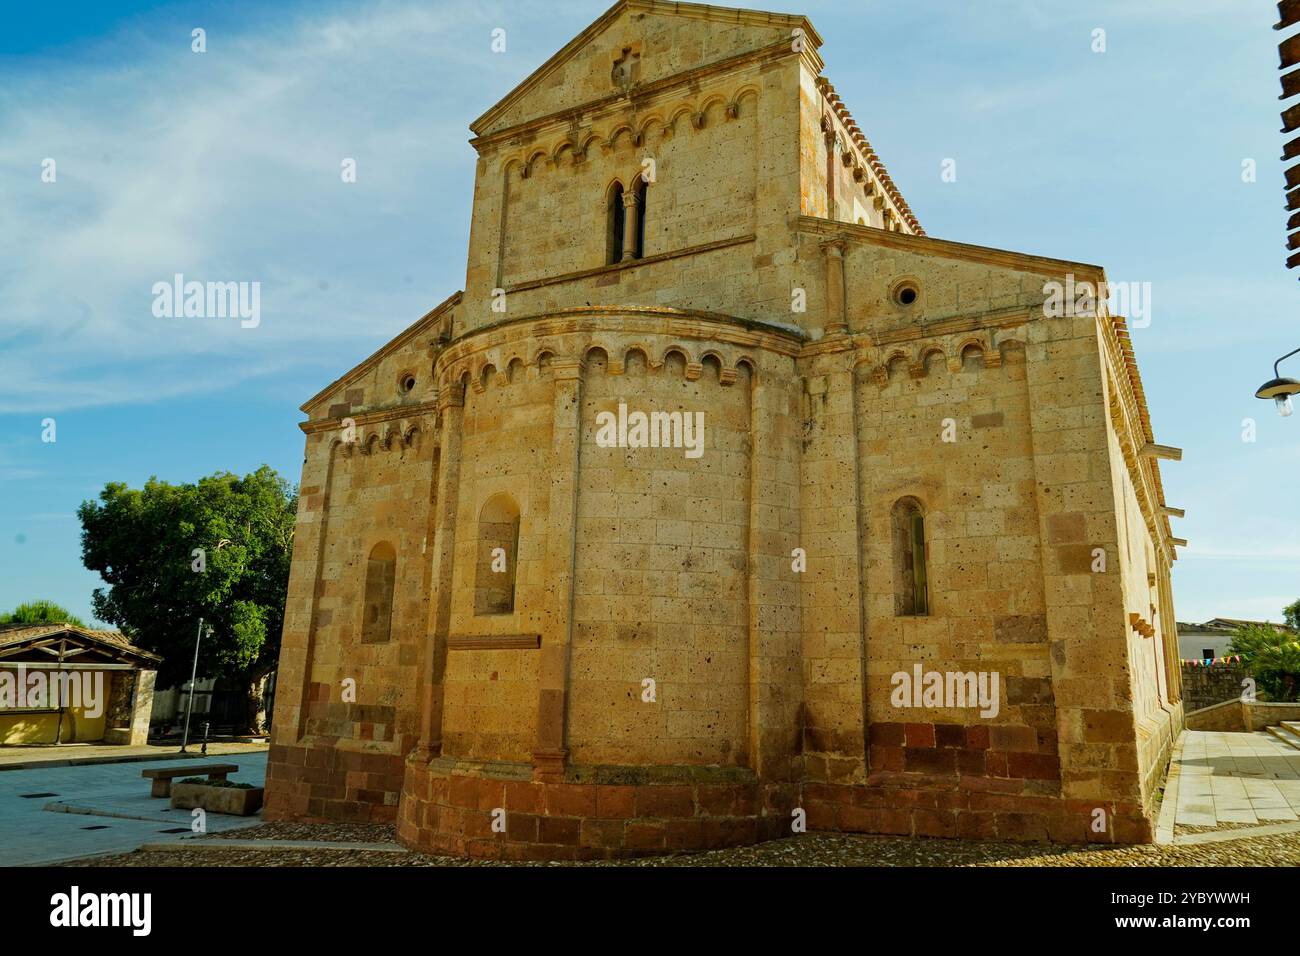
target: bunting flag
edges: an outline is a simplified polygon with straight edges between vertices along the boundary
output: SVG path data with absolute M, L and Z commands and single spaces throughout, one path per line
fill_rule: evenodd
M 1232 656 L 1218 657 L 1207 659 L 1180 659 L 1180 664 L 1185 667 L 1190 666 L 1210 666 L 1222 664 L 1225 665 L 1234 663 L 1238 663 L 1242 661 L 1241 655 L 1230 655 Z

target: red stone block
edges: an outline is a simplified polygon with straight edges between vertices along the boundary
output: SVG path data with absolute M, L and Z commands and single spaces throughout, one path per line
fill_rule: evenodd
M 909 772 L 916 772 L 930 774 L 955 774 L 957 770 L 956 751 L 952 750 L 924 749 L 915 749 L 909 746 L 905 751 L 905 769 Z
M 453 806 L 465 808 L 477 808 L 478 804 L 479 787 L 477 778 L 462 776 L 452 776 L 448 782 L 447 803 Z
M 872 833 L 879 832 L 881 811 L 879 809 L 842 805 L 837 808 L 836 822 L 838 830 L 845 832 Z
M 879 833 L 887 835 L 910 835 L 912 831 L 911 813 L 907 810 L 891 809 L 882 809 L 879 813 Z
M 834 830 L 837 825 L 838 804 L 822 801 L 805 800 L 802 808 L 806 815 L 806 827 L 811 830 Z
M 1050 780 L 1059 779 L 1060 772 L 1058 759 L 1055 755 L 1012 752 L 1007 754 L 1008 776 L 1027 779 Z
M 663 849 L 666 835 L 664 826 L 658 823 L 628 822 L 624 829 L 624 846 L 629 849 Z
M 990 742 L 989 726 L 985 724 L 965 726 L 966 749 L 977 750 L 988 750 Z
M 490 811 L 504 807 L 504 781 L 495 779 L 483 778 L 478 778 L 477 797 L 476 809 Z
M 996 827 L 995 816 L 992 812 L 964 811 L 957 815 L 958 836 L 967 839 L 993 839 L 996 835 Z
M 949 810 L 935 810 L 917 809 L 913 814 L 913 824 L 915 836 L 944 837 L 950 838 L 957 836 L 957 812 Z
M 997 830 L 999 838 L 1020 842 L 1046 842 L 1049 836 L 1043 816 L 1037 814 L 1012 812 L 997 814 Z
M 688 817 L 694 815 L 695 809 L 693 793 L 690 787 L 673 785 L 645 785 L 637 788 L 635 800 L 637 817 L 652 817 L 656 818 L 675 817 Z
M 631 786 L 615 785 L 597 785 L 596 790 L 596 816 L 605 819 L 614 819 L 619 820 L 631 818 L 635 811 L 635 788 Z
M 595 785 L 553 783 L 544 785 L 545 814 L 553 816 L 592 817 L 597 816 L 597 789 Z
M 621 848 L 623 844 L 623 836 L 624 822 L 620 819 L 587 819 L 581 821 L 580 836 L 580 844 L 587 847 Z
M 698 818 L 688 820 L 670 820 L 666 823 L 665 836 L 665 847 L 670 850 L 680 850 L 697 849 L 703 844 L 703 836 L 702 823 Z
M 934 724 L 935 745 L 942 748 L 960 748 L 965 746 L 966 736 L 966 729 L 963 725 L 949 724 Z
M 551 816 L 544 816 L 539 818 L 539 842 L 548 844 L 575 845 L 579 842 L 580 836 L 581 820 L 574 818 Z
M 506 830 L 504 836 L 513 842 L 521 842 L 534 843 L 539 842 L 539 817 L 533 814 L 512 812 L 508 811 L 506 815 Z
M 964 750 L 957 753 L 957 772 L 962 775 L 981 776 L 987 772 L 987 763 L 986 750 Z
M 905 737 L 904 725 L 897 723 L 872 723 L 869 729 L 869 743 L 874 746 L 898 747 L 903 745 Z
M 906 723 L 905 728 L 905 744 L 907 748 L 933 748 L 935 744 L 935 729 L 933 724 L 923 723 Z
M 1091 815 L 1084 815 L 1063 810 L 1047 816 L 1046 820 L 1049 837 L 1053 843 L 1082 844 L 1089 842 L 1089 832 L 1092 822 Z
M 900 771 L 904 769 L 904 751 L 903 747 L 871 745 L 869 753 L 871 771 Z

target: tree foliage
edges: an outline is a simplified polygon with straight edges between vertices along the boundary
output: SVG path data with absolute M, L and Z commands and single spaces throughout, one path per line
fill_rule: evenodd
M 17 623 L 28 624 L 65 623 L 81 627 L 85 626 L 81 620 L 62 607 L 49 600 L 40 599 L 18 605 L 12 612 L 0 613 L 0 625 Z
M 122 629 L 136 643 L 163 656 L 159 682 L 164 686 L 188 679 L 199 618 L 214 630 L 201 643 L 198 673 L 252 683 L 274 667 L 280 644 L 298 493 L 272 469 L 265 466 L 244 477 L 221 472 L 192 483 L 174 485 L 152 478 L 140 490 L 110 482 L 95 501 L 85 501 L 77 511 L 82 525 L 83 564 L 101 575 L 108 588 L 95 588 L 92 600 L 96 617 Z
M 1233 638 L 1229 649 L 1231 653 L 1241 655 L 1247 671 L 1256 681 L 1262 697 L 1274 701 L 1295 701 L 1300 690 L 1300 638 L 1296 633 L 1267 625 L 1249 625 L 1238 630 Z

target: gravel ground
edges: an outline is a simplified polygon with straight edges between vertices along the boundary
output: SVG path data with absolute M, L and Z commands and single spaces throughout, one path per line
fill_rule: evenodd
M 211 835 L 211 839 L 225 839 L 244 840 L 255 839 L 278 840 L 306 840 L 336 842 L 381 843 L 396 843 L 396 826 L 389 824 L 317 824 L 286 822 L 273 822 L 243 829 L 233 830 Z
M 514 864 L 423 855 L 324 849 L 261 850 L 242 848 L 137 852 L 64 864 L 69 866 L 148 867 L 175 866 L 458 866 L 547 865 L 698 866 L 1016 866 L 1127 867 L 1150 866 L 1300 866 L 1300 832 L 1225 842 L 1185 846 L 1071 847 L 910 838 L 812 834 L 741 848 L 603 863 L 563 864 Z M 386 842 L 392 840 L 392 828 L 361 825 L 312 825 L 276 823 L 226 835 L 231 839 L 299 839 Z

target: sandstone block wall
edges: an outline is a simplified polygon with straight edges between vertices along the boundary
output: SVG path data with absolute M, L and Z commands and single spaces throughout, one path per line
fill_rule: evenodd
M 1123 320 L 1107 314 L 1049 318 L 1045 283 L 1104 279 L 1099 267 L 928 238 L 821 69 L 816 32 L 803 18 L 644 0 L 624 0 L 473 125 L 478 162 L 465 288 L 309 402 L 302 500 L 286 619 L 268 802 L 270 816 L 397 819 L 403 839 L 418 846 L 474 855 L 596 857 L 732 842 L 785 831 L 797 807 L 814 827 L 919 835 L 1109 841 L 1147 840 L 1156 786 L 1183 718 L 1169 572 L 1174 553 L 1140 380 Z M 628 412 L 704 413 L 704 449 L 603 447 L 597 416 Z M 995 707 L 894 700 L 895 676 L 921 671 L 997 676 Z M 644 256 L 609 263 L 609 189 L 653 168 L 644 211 Z M 391 641 L 360 642 L 367 558 L 380 541 L 395 548 Z M 899 571 L 918 550 L 925 554 L 926 613 L 908 613 Z M 902 505 L 923 518 L 923 544 L 899 542 Z M 500 549 L 511 576 L 485 583 Z M 349 674 L 359 677 L 355 703 L 337 694 Z

